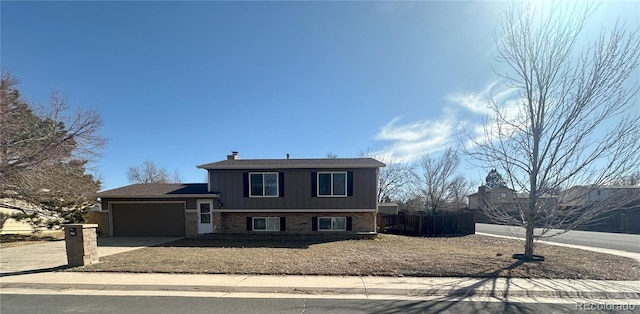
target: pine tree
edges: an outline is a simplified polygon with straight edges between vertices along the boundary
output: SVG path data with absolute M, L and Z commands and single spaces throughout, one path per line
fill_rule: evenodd
M 496 169 L 491 169 L 485 179 L 485 185 L 489 191 L 498 188 L 502 188 L 506 187 L 505 181 L 504 180 L 500 174 L 501 173 L 498 173 Z

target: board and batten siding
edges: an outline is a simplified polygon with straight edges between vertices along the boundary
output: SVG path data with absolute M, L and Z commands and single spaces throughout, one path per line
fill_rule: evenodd
M 223 204 L 223 209 L 370 209 L 375 209 L 377 205 L 377 168 L 359 168 L 357 169 L 307 169 L 251 170 L 209 170 L 210 187 L 212 192 L 220 193 L 220 200 Z M 344 197 L 312 197 L 312 184 L 311 180 L 313 172 L 338 172 L 345 171 L 353 173 L 353 195 Z M 244 197 L 243 173 L 250 172 L 279 172 L 284 173 L 284 197 Z

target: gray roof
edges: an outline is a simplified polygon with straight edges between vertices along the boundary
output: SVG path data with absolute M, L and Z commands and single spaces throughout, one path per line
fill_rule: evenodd
M 208 192 L 208 188 L 206 183 L 147 183 L 145 184 L 135 184 L 100 192 L 97 195 L 97 197 L 105 198 L 112 197 L 122 197 L 126 198 L 135 197 L 158 197 L 162 198 L 171 197 L 183 197 L 191 195 L 209 195 L 214 196 L 218 194 Z
M 596 190 L 601 189 L 599 190 L 610 189 L 626 189 L 630 190 L 639 189 L 640 191 L 640 185 L 635 186 L 621 185 L 598 185 L 600 186 L 592 185 L 577 185 L 573 186 L 566 190 L 575 189 L 591 189 Z
M 211 170 L 234 169 L 283 169 L 287 168 L 292 169 L 325 169 L 348 168 L 372 168 L 385 167 L 386 165 L 372 158 L 324 158 L 322 159 L 248 159 L 226 160 L 216 162 L 197 166 L 199 168 Z

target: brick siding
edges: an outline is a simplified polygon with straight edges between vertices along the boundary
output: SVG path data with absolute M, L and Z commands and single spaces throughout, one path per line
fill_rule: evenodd
M 352 231 L 332 231 L 336 233 L 351 233 L 374 232 L 376 231 L 375 221 L 376 217 L 375 213 L 371 212 L 354 212 L 332 213 L 284 213 L 280 212 L 246 213 L 230 213 L 226 212 L 221 215 L 221 223 L 223 227 L 218 233 L 231 234 L 262 233 L 277 233 L 300 234 L 327 233 L 327 231 L 312 231 L 312 217 L 352 217 Z M 263 231 L 247 231 L 247 217 L 286 217 L 286 231 L 265 232 Z

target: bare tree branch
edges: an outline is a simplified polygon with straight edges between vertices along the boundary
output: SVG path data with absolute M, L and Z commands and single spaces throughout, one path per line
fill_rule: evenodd
M 129 167 L 127 174 L 130 183 L 180 183 L 182 180 L 180 174 L 176 169 L 171 176 L 165 167 L 158 167 L 151 161 L 148 160 L 143 162 L 141 166 L 135 167 Z
M 457 152 L 448 148 L 438 160 L 428 155 L 424 156 L 421 163 L 423 174 L 423 179 L 421 183 L 421 194 L 426 209 L 432 214 L 436 214 L 454 203 L 456 207 L 462 202 L 469 190 L 469 184 L 465 178 L 456 173 L 460 162 Z
M 106 141 L 99 135 L 99 128 L 103 125 L 98 111 L 87 111 L 79 109 L 72 113 L 65 97 L 58 91 L 54 91 L 47 106 L 37 107 L 23 101 L 16 86 L 18 82 L 9 72 L 2 72 L 0 87 L 1 92 L 0 107 L 0 199 L 27 204 L 34 212 L 25 213 L 24 218 L 34 222 L 41 220 L 35 216 L 42 214 L 50 216 L 58 222 L 82 222 L 82 215 L 95 200 L 95 195 L 100 187 L 100 181 L 86 173 L 87 164 L 96 158 Z
M 391 157 L 381 155 L 377 155 L 371 152 L 358 154 L 361 156 L 374 158 L 381 162 L 386 163 L 385 167 L 381 168 L 378 177 L 378 202 L 382 203 L 388 200 L 397 201 L 404 200 L 408 193 L 415 185 L 417 178 L 414 170 L 415 166 L 407 162 L 401 162 Z
M 583 2 L 554 2 L 541 4 L 552 6 L 546 9 L 530 2 L 518 2 L 510 6 L 502 15 L 500 36 L 496 36 L 498 51 L 498 61 L 507 66 L 507 71 L 499 74 L 506 85 L 518 92 L 518 98 L 508 103 L 499 103 L 493 96 L 489 102 L 490 120 L 485 124 L 483 138 L 471 138 L 474 148 L 471 155 L 483 164 L 500 169 L 506 174 L 506 183 L 518 192 L 518 218 L 490 204 L 485 204 L 485 212 L 492 220 L 523 226 L 526 230 L 525 257 L 533 257 L 534 239 L 552 235 L 547 232 L 552 229 L 570 230 L 580 225 L 594 222 L 613 210 L 637 205 L 638 193 L 622 190 L 597 202 L 587 202 L 570 206 L 557 206 L 552 200 L 555 196 L 561 203 L 576 204 L 574 200 L 583 199 L 617 179 L 630 176 L 640 168 L 640 115 L 634 109 L 639 83 L 629 81 L 637 70 L 640 53 L 640 42 L 637 30 L 631 32 L 625 29 L 623 24 L 618 24 L 609 32 L 603 31 L 595 42 L 582 51 L 576 51 L 579 35 L 598 6 Z M 553 194 L 577 185 L 572 194 Z M 534 233 L 535 228 L 540 228 L 540 232 Z

